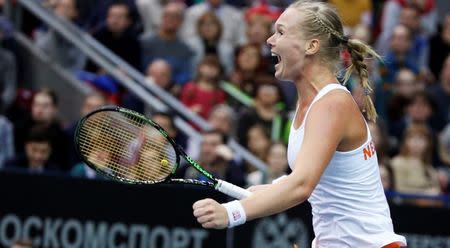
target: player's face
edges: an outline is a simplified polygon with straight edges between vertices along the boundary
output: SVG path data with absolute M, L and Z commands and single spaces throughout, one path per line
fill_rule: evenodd
M 271 47 L 272 55 L 278 57 L 278 62 L 275 66 L 275 77 L 280 80 L 288 80 L 293 81 L 299 78 L 305 62 L 305 41 L 302 37 L 299 23 L 301 22 L 301 12 L 291 8 L 288 8 L 279 18 L 275 24 L 275 33 L 266 41 Z

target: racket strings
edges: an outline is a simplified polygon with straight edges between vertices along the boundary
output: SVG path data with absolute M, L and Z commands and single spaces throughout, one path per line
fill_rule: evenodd
M 148 125 L 142 120 L 137 117 L 133 117 L 134 124 L 143 127 L 144 138 L 138 148 L 141 152 L 140 157 L 140 161 L 141 165 L 136 168 L 143 172 L 139 174 L 143 180 L 147 177 L 146 172 L 162 172 L 165 177 L 171 173 L 173 168 L 167 163 L 165 164 L 161 162 L 165 159 L 168 163 L 167 156 L 167 154 L 170 152 L 167 140 L 163 137 L 159 131 L 151 126 Z M 172 161 L 171 165 L 175 164 L 175 154 L 172 148 Z M 144 169 L 148 168 L 144 165 L 154 165 L 152 170 L 147 171 Z
M 99 112 L 93 115 L 86 120 L 79 133 L 79 143 L 81 152 L 87 159 L 101 170 L 107 173 L 137 181 L 158 181 L 162 180 L 172 173 L 176 160 L 176 156 L 175 152 L 161 133 L 155 128 L 149 125 L 143 120 L 137 117 L 126 116 L 117 112 L 107 111 L 109 112 Z
M 139 161 L 136 159 L 140 159 L 144 158 L 143 164 L 152 165 L 157 168 L 152 168 L 152 170 L 146 171 L 142 164 L 138 164 L 133 171 L 134 176 L 140 179 L 144 179 L 148 177 L 148 173 L 146 172 L 151 172 L 152 175 L 158 174 L 158 170 L 154 170 L 159 168 L 159 171 L 164 173 L 164 177 L 170 174 L 171 170 L 167 170 L 167 168 L 165 168 L 161 171 L 161 160 L 164 159 L 163 153 L 161 152 L 167 145 L 167 143 L 162 143 L 162 141 L 165 141 L 159 132 L 153 132 L 153 135 L 157 134 L 155 138 L 161 138 L 158 142 L 154 142 L 158 139 L 149 139 L 145 136 L 149 133 L 143 132 L 139 133 L 144 135 L 142 136 L 153 144 L 152 150 L 141 149 L 144 141 L 145 140 L 137 141 L 142 143 L 136 146 L 138 147 L 127 147 L 126 151 L 130 151 L 132 153 L 130 157 L 131 161 L 124 161 L 132 165 L 134 165 Z M 133 122 L 134 126 L 143 127 L 144 122 L 132 118 L 131 121 Z M 145 126 L 151 134 L 151 131 L 157 131 L 153 127 Z M 152 156 L 142 156 L 148 153 L 151 153 Z M 136 130 L 131 130 L 132 133 L 136 133 Z M 140 154 L 135 151 L 141 151 Z M 136 138 L 132 141 L 136 142 Z M 131 142 L 129 146 L 133 146 Z M 157 155 L 156 159 L 153 157 Z M 129 128 L 130 126 L 124 127 Z M 140 130 L 143 131 L 148 131 L 146 130 Z M 141 154 L 144 152 L 145 154 Z
M 134 180 L 135 179 L 142 180 L 158 176 L 155 172 L 155 170 L 149 171 L 152 172 L 151 174 L 146 173 L 147 171 L 138 166 L 134 167 L 135 166 L 132 167 L 128 170 L 123 168 L 123 166 L 117 165 L 119 164 L 114 162 L 110 164 L 111 169 L 117 174 L 121 176 L 128 177 L 132 176 Z M 116 160 L 117 161 L 121 156 L 116 155 L 119 154 L 114 152 L 113 156 L 115 156 L 112 161 Z M 120 131 L 120 135 L 123 137 L 127 137 L 129 138 L 133 136 L 128 135 L 124 135 L 124 133 Z M 116 149 L 119 153 L 125 151 L 131 149 L 123 149 L 119 150 Z M 102 128 L 102 131 L 108 130 L 112 130 L 114 129 L 104 128 Z M 114 127 L 117 128 L 113 130 L 121 130 L 122 130 L 123 127 L 118 128 Z M 129 160 L 132 155 L 125 155 Z M 127 163 L 127 162 L 125 157 L 125 161 L 120 161 Z M 106 136 L 102 136 L 100 137 L 104 137 Z M 133 162 L 136 163 L 136 161 Z

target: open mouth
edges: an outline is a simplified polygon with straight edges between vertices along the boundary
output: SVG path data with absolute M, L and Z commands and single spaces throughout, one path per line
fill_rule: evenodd
M 277 65 L 281 60 L 281 59 L 280 55 L 277 54 L 273 52 L 271 54 L 271 60 L 272 64 Z

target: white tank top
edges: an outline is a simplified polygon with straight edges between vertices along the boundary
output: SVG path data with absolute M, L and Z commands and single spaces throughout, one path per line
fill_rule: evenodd
M 376 154 L 369 130 L 366 123 L 368 137 L 365 143 L 358 148 L 351 151 L 342 152 L 336 151 L 313 192 L 308 200 L 312 206 L 313 222 L 315 237 L 312 244 L 312 248 L 342 248 L 351 247 L 378 248 L 394 242 L 399 242 L 406 246 L 406 241 L 404 237 L 394 233 L 388 205 L 381 182 Z M 329 84 L 319 91 L 309 107 L 299 128 L 295 129 L 292 122 L 289 138 L 288 153 L 289 166 L 294 170 L 294 162 L 303 142 L 305 122 L 312 105 L 329 92 L 336 89 L 348 91 L 344 86 L 337 84 Z

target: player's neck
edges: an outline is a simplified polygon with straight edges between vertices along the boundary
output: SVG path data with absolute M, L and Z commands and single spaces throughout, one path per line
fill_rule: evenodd
M 296 81 L 297 92 L 300 100 L 300 104 L 311 101 L 317 94 L 322 88 L 331 83 L 338 82 L 334 74 L 327 66 L 320 64 L 314 64 L 304 69 L 304 73 L 300 80 Z

